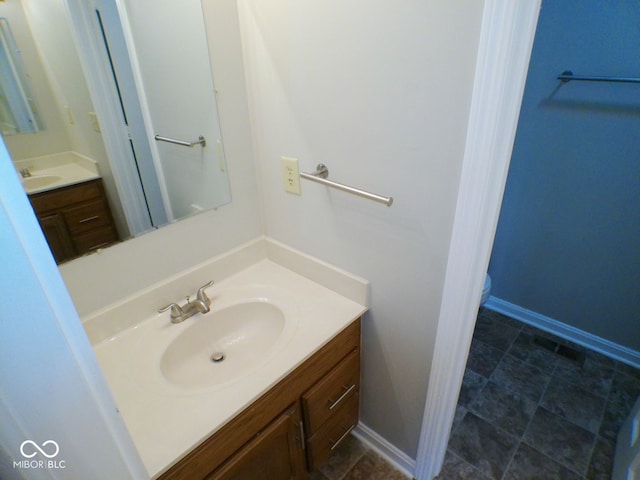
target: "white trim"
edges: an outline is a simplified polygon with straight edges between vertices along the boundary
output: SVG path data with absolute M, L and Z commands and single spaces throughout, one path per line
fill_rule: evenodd
M 398 449 L 374 431 L 361 422 L 359 422 L 352 432 L 353 435 L 384 458 L 396 468 L 411 478 L 415 467 L 415 461 L 403 452 Z
M 557 336 L 583 346 L 607 356 L 630 365 L 636 368 L 640 368 L 640 352 L 595 335 L 552 318 L 495 297 L 491 295 L 484 306 L 497 312 L 504 314 L 522 322 L 553 334 Z
M 506 2 L 502 0 L 486 0 L 483 16 L 470 116 L 457 203 L 437 332 L 414 475 L 417 480 L 429 480 L 439 473 L 444 458 L 466 362 L 496 227 L 514 139 L 541 0 L 520 0 Z
M 97 112 L 104 143 L 116 189 L 129 231 L 134 236 L 152 230 L 149 214 L 146 208 L 144 196 L 135 167 L 135 163 L 127 135 L 123 128 L 118 109 L 119 100 L 110 80 L 112 73 L 102 60 L 101 46 L 96 43 L 94 32 L 95 28 L 89 4 L 80 0 L 67 0 L 66 5 L 77 49 L 93 105 Z

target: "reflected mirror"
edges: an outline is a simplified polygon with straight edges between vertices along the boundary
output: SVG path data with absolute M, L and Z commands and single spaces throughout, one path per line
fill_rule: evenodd
M 25 70 L 20 51 L 15 42 L 9 23 L 6 18 L 0 18 L 0 132 L 4 135 L 12 135 L 20 133 L 32 133 L 41 130 L 42 122 L 38 114 L 37 102 L 34 96 Z
M 28 79 L 34 93 L 26 96 L 28 105 L 39 114 L 30 133 L 17 132 L 3 137 L 58 263 L 86 254 L 119 241 L 135 237 L 181 219 L 230 202 L 230 193 L 205 29 L 200 0 L 128 0 L 117 3 L 113 0 L 6 0 L 0 3 L 0 15 L 10 27 Z M 26 102 L 11 93 L 11 102 Z M 33 94 L 38 98 L 38 108 L 34 108 Z

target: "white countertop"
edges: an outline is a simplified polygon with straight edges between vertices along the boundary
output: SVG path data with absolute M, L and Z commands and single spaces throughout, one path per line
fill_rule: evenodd
M 160 374 L 159 357 L 166 346 L 182 331 L 194 322 L 207 321 L 206 315 L 198 314 L 180 324 L 171 324 L 168 312 L 154 315 L 108 339 L 94 345 L 99 362 L 107 378 L 121 413 L 150 476 L 156 477 L 165 471 L 308 358 L 353 321 L 366 311 L 366 307 L 269 260 L 265 259 L 207 288 L 207 293 L 213 300 L 211 306 L 213 312 L 236 301 L 240 295 L 265 295 L 285 304 L 286 315 L 294 319 L 291 328 L 284 333 L 278 349 L 270 354 L 254 369 L 244 373 L 237 379 L 222 385 L 209 387 L 179 387 L 169 383 Z M 177 300 L 169 298 L 166 303 Z
M 95 179 L 100 177 L 98 167 L 95 161 L 74 152 L 64 152 L 56 154 L 19 160 L 14 162 L 17 172 L 27 167 L 32 177 L 20 178 L 27 194 L 33 194 L 51 190 Z M 28 178 L 36 179 L 46 177 L 50 178 L 59 177 L 54 181 L 48 182 L 44 185 L 33 187 L 28 185 Z

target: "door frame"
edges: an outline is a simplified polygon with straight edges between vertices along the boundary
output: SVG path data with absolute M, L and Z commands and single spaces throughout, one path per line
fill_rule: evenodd
M 640 470 L 640 440 L 639 436 L 640 416 L 640 398 L 638 398 L 634 406 L 620 429 L 617 438 L 612 472 L 611 475 L 612 480 L 627 480 L 637 478 L 635 474 Z
M 485 0 L 469 121 L 457 201 L 444 286 L 418 449 L 414 477 L 418 480 L 430 480 L 440 472 L 443 463 L 472 338 L 480 298 L 489 261 L 502 201 L 537 22 L 542 0 Z
M 119 4 L 114 0 L 96 0 L 96 5 L 111 23 L 117 22 L 122 35 L 117 39 L 120 45 L 112 54 L 118 54 L 122 60 L 120 64 L 129 66 L 130 70 L 121 73 L 128 78 L 118 88 L 125 89 L 126 97 L 138 101 L 129 101 L 126 106 L 129 123 L 128 129 L 123 125 L 119 96 L 112 78 L 112 71 L 104 54 L 104 45 L 100 39 L 102 35 L 95 20 L 93 3 L 85 0 L 66 0 L 66 6 L 78 52 L 94 106 L 100 120 L 100 127 L 115 184 L 123 209 L 130 235 L 137 236 L 172 221 L 167 194 L 165 189 L 156 146 L 149 129 L 150 118 L 143 94 L 139 73 L 136 69 L 135 60 L 132 56 L 131 36 Z M 133 153 L 131 143 L 135 145 L 137 160 Z M 143 189 L 141 178 L 146 183 Z

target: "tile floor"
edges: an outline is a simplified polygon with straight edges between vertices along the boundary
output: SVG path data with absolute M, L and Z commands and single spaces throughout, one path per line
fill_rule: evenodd
M 640 393 L 640 371 L 602 355 L 569 343 L 539 330 L 484 308 L 478 318 L 444 465 L 438 479 L 510 480 L 519 479 L 599 480 L 609 479 L 617 433 Z M 531 343 L 535 334 L 582 351 L 586 355 L 582 365 Z
M 397 470 L 376 453 L 350 434 L 340 445 L 336 450 L 327 465 L 309 476 L 309 480 L 406 480 L 409 478 L 401 472 Z

